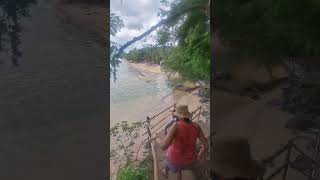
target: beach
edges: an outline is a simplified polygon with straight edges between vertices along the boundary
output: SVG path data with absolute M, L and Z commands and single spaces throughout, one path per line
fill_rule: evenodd
M 174 102 L 177 104 L 186 104 L 189 106 L 190 110 L 193 110 L 197 108 L 202 105 L 204 104 L 200 102 L 201 98 L 198 94 L 199 88 L 199 87 L 196 82 L 193 82 L 185 80 L 179 83 L 182 87 L 178 88 L 180 89 L 175 88 L 172 93 L 167 96 L 173 96 Z M 164 76 L 167 78 L 169 73 L 164 71 L 161 67 L 160 65 L 154 64 L 150 65 L 145 63 L 136 63 L 128 62 L 129 66 L 133 68 L 146 75 L 148 75 L 148 73 L 156 74 Z M 188 90 L 190 91 L 185 91 Z

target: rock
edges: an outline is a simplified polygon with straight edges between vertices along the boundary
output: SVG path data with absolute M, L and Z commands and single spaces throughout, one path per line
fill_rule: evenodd
M 200 88 L 198 92 L 198 95 L 201 97 L 209 97 L 210 95 L 210 91 L 207 89 Z
M 197 83 L 196 81 L 196 86 L 198 86 L 204 88 L 209 88 L 210 86 L 210 80 L 209 82 L 205 81 L 198 81 Z
M 176 87 L 180 87 L 179 88 L 184 86 L 180 83 L 178 83 Z
M 197 84 L 194 82 L 190 81 L 186 80 L 188 81 L 184 81 L 183 83 L 183 87 L 186 89 L 194 89 L 201 86 L 198 85 L 197 87 Z

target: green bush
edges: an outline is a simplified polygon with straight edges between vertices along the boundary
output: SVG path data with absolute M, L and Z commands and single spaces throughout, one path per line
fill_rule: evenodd
M 130 165 L 126 167 L 119 170 L 117 177 L 117 180 L 148 180 L 150 179 L 149 170 L 147 167 L 143 166 L 138 166 Z

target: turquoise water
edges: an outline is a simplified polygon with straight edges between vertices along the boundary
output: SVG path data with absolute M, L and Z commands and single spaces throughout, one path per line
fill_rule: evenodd
M 171 104 L 172 104 L 172 99 L 168 98 L 163 98 L 167 95 L 170 94 L 172 90 L 166 77 L 164 76 L 152 73 L 142 73 L 133 68 L 129 65 L 123 60 L 119 67 L 117 76 L 118 78 L 115 83 L 112 79 L 110 82 L 110 103 L 111 127 L 118 122 L 123 121 L 133 122 L 145 120 L 147 115 L 151 115 Z

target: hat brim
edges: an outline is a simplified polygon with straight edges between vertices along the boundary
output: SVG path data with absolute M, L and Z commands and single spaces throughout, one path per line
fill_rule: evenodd
M 221 175 L 226 178 L 240 177 L 249 178 L 256 178 L 262 176 L 264 173 L 265 169 L 258 161 L 252 160 L 251 162 L 246 165 L 245 165 L 238 167 L 234 167 L 226 165 L 223 165 L 213 161 L 211 165 L 213 171 Z
M 191 118 L 192 116 L 192 114 L 190 113 L 186 113 L 174 112 L 174 114 L 180 118 Z

